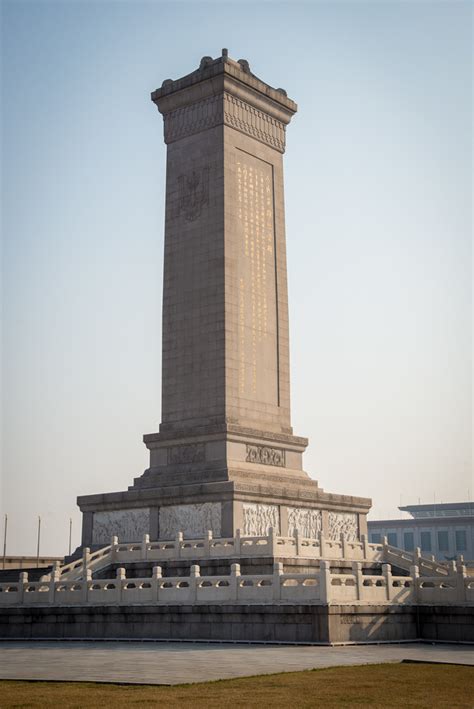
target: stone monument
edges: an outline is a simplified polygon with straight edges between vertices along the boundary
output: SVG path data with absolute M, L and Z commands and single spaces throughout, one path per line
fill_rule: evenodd
M 270 87 L 253 74 L 246 60 L 233 61 L 224 49 L 220 58 L 203 57 L 198 69 L 178 80 L 166 80 L 151 97 L 164 119 L 164 136 L 167 148 L 162 360 L 162 422 L 158 432 L 143 436 L 150 453 L 150 466 L 127 491 L 78 497 L 78 503 L 83 514 L 83 547 L 105 545 L 115 533 L 123 542 L 139 541 L 146 532 L 154 539 L 174 539 L 179 532 L 190 538 L 202 538 L 210 529 L 214 536 L 263 535 L 271 528 L 279 535 L 316 537 L 321 530 L 329 538 L 355 539 L 367 531 L 366 516 L 371 503 L 370 499 L 325 493 L 303 469 L 302 458 L 308 439 L 293 435 L 290 417 L 289 343 L 283 176 L 286 128 L 298 107 L 283 90 Z

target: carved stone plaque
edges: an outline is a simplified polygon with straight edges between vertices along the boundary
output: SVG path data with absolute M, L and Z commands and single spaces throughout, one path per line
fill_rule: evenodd
M 300 536 L 313 539 L 318 537 L 318 535 L 322 528 L 322 515 L 321 511 L 307 508 L 301 508 L 287 507 L 288 519 L 288 536 L 294 536 L 297 530 Z
M 282 449 L 259 445 L 247 444 L 246 462 L 248 462 L 283 467 L 285 467 L 285 451 Z
M 199 462 L 203 462 L 205 459 L 205 445 L 202 443 L 197 443 L 195 444 L 175 446 L 168 449 L 168 460 L 169 464 L 182 464 Z
M 149 533 L 150 525 L 150 512 L 149 508 L 142 508 L 138 509 L 132 509 L 94 512 L 93 523 L 92 544 L 101 544 L 106 545 L 110 543 L 112 536 L 117 536 L 120 542 L 126 543 L 142 541 L 143 535 Z
M 280 534 L 280 522 L 279 507 L 276 505 L 268 505 L 256 503 L 243 503 L 243 515 L 244 519 L 243 536 L 267 536 L 269 528 L 273 528 L 276 533 Z
M 221 503 L 206 502 L 186 505 L 176 505 L 161 507 L 159 513 L 159 538 L 165 540 L 171 540 L 175 538 L 179 532 L 182 532 L 185 538 L 192 539 L 203 538 L 210 529 L 215 537 L 221 537 Z
M 209 167 L 204 168 L 190 171 L 190 173 L 181 175 L 178 179 L 179 197 L 179 211 L 183 214 L 186 221 L 193 222 L 200 216 L 204 205 L 209 203 Z
M 339 540 L 342 533 L 348 541 L 354 541 L 358 539 L 358 517 L 356 513 L 334 512 L 329 512 L 328 518 L 329 530 L 329 538 L 333 540 Z

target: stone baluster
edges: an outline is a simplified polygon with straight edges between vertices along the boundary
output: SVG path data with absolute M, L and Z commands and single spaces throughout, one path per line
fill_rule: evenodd
M 344 559 L 348 559 L 349 557 L 349 551 L 347 541 L 345 534 L 341 531 L 340 538 L 341 548 L 342 558 Z
M 416 565 L 410 565 L 410 575 L 413 581 L 413 602 L 419 602 L 423 600 L 420 596 L 419 585 L 419 578 L 420 576 L 419 571 L 419 567 Z
M 283 574 L 283 563 L 279 562 L 274 562 L 273 571 L 273 577 L 272 581 L 273 587 L 273 600 L 278 602 L 281 598 L 281 577 Z
M 117 593 L 116 597 L 116 601 L 119 605 L 122 601 L 123 591 L 123 583 L 126 579 L 126 571 L 124 567 L 118 567 L 116 573 L 116 589 Z
M 369 543 L 368 538 L 366 534 L 361 534 L 361 540 L 364 560 L 370 560 L 371 558 L 371 549 Z
M 198 586 L 200 578 L 200 565 L 191 565 L 190 570 L 189 584 L 190 590 L 190 602 L 196 602 L 197 598 L 198 590 Z
M 231 596 L 230 600 L 234 601 L 238 601 L 239 591 L 239 586 L 241 573 L 241 569 L 240 564 L 236 563 L 231 565 L 230 588 L 230 592 Z
M 466 585 L 466 581 L 467 575 L 465 566 L 461 564 L 458 567 L 456 575 L 456 601 L 463 603 L 467 601 Z
M 300 557 L 300 547 L 301 543 L 300 532 L 298 528 L 296 527 L 294 531 L 294 535 L 296 551 L 296 555 Z
M 464 557 L 461 553 L 461 555 L 458 555 L 456 561 L 456 566 L 458 570 L 464 565 Z
M 205 555 L 208 559 L 209 558 L 211 554 L 211 543 L 213 539 L 213 534 L 212 530 L 207 530 L 206 535 L 204 541 L 204 547 Z
M 392 576 L 391 565 L 385 562 L 382 566 L 382 574 L 385 579 L 386 587 L 386 598 L 388 601 L 392 600 L 392 594 L 393 590 L 392 583 Z
M 162 577 L 162 566 L 154 566 L 152 570 L 152 592 L 154 601 L 157 602 L 160 600 L 160 580 Z
M 119 542 L 118 536 L 114 535 L 111 537 L 110 550 L 110 558 L 112 562 L 116 557 L 117 555 L 117 549 Z
M 274 556 L 276 549 L 277 545 L 276 544 L 276 535 L 275 531 L 273 527 L 269 527 L 268 530 L 268 543 L 269 547 L 268 549 L 270 556 Z
M 320 531 L 319 534 L 320 554 L 320 558 L 324 559 L 326 555 L 325 535 L 324 535 L 323 531 Z
M 150 538 L 149 534 L 144 534 L 143 537 L 141 545 L 141 556 L 142 560 L 146 560 L 148 557 L 148 546 L 150 542 Z
M 92 580 L 92 572 L 90 569 L 86 569 L 86 570 L 82 577 L 82 600 L 83 605 L 88 603 L 88 597 L 89 585 Z
M 362 563 L 358 561 L 352 561 L 352 572 L 355 578 L 356 592 L 357 595 L 356 600 L 360 601 L 361 600 L 365 600 L 363 597 L 364 589 L 363 584 Z
M 238 529 L 237 529 L 235 533 L 235 537 L 234 548 L 236 556 L 240 557 L 241 555 L 241 532 L 240 528 Z
M 181 547 L 184 537 L 183 538 L 183 533 L 181 530 L 177 535 L 175 540 L 176 552 L 176 558 L 181 558 Z
M 82 578 L 84 579 L 86 578 L 86 574 L 90 561 L 90 555 L 91 557 L 90 548 L 88 547 L 84 547 L 83 550 L 83 559 Z
M 25 590 L 28 584 L 28 572 L 20 572 L 19 577 L 19 603 L 23 605 L 24 601 Z
M 54 561 L 53 567 L 49 583 L 49 603 L 53 605 L 55 601 L 56 589 L 56 583 L 60 581 L 61 577 L 60 566 L 59 561 Z
M 322 603 L 330 604 L 331 600 L 331 581 L 330 562 L 326 560 L 320 560 L 320 599 Z

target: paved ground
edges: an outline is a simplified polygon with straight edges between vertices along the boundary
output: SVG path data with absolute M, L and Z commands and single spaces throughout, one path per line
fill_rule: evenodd
M 151 684 L 176 684 L 323 667 L 399 661 L 406 659 L 457 663 L 474 665 L 474 647 L 466 645 L 438 645 L 418 644 L 349 646 L 341 647 L 240 645 L 196 643 L 77 642 L 0 642 L 0 679 L 31 679 L 138 683 Z

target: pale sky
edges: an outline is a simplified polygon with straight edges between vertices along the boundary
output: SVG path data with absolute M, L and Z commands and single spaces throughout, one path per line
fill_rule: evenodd
M 42 554 L 67 553 L 69 517 L 74 518 L 74 546 L 80 542 L 80 517 L 75 504 L 76 495 L 126 489 L 148 465 L 141 434 L 157 430 L 160 420 L 161 316 L 165 159 L 162 120 L 148 96 L 165 78 L 177 78 L 197 68 L 203 55 L 219 56 L 225 46 L 234 59 L 247 58 L 254 73 L 269 84 L 284 88 L 300 108 L 288 129 L 285 175 L 291 342 L 293 431 L 311 439 L 304 466 L 326 491 L 373 497 L 372 518 L 394 516 L 401 503 L 465 500 L 474 494 L 472 440 L 472 4 L 468 2 L 343 2 L 148 2 L 5 0 L 2 4 L 2 227 L 2 452 L 0 511 L 9 515 L 8 554 L 35 554 L 37 515 L 42 515 Z

